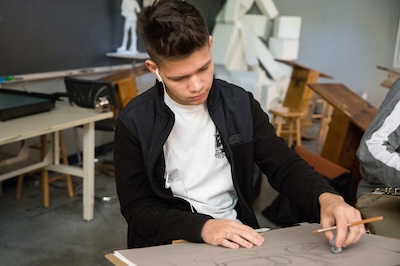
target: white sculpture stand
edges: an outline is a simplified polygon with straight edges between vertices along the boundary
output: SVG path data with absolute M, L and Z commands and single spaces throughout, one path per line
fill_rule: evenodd
M 123 40 L 121 46 L 117 49 L 117 53 L 126 53 L 133 54 L 138 53 L 137 48 L 137 35 L 136 31 L 137 17 L 137 13 L 141 11 L 140 7 L 136 0 L 122 0 L 121 9 L 121 14 L 125 17 L 124 30 Z M 129 34 L 130 33 L 130 44 L 128 47 Z

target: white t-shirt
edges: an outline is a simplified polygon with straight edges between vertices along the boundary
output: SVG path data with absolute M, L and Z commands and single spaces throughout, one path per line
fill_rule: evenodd
M 182 198 L 186 200 L 200 213 L 211 215 L 214 219 L 225 219 L 236 220 L 237 214 L 234 208 L 237 202 L 237 196 L 233 184 L 230 165 L 223 150 L 222 144 L 215 125 L 212 120 L 208 112 L 206 104 L 197 105 L 195 106 L 178 104 L 174 101 L 165 92 L 164 101 L 175 114 L 175 123 L 171 132 L 163 148 L 166 166 L 165 181 L 166 186 L 170 186 L 174 196 Z

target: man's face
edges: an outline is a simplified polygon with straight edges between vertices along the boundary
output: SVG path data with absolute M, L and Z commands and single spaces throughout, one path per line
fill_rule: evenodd
M 204 103 L 207 99 L 212 85 L 213 79 L 214 66 L 212 56 L 212 40 L 210 36 L 209 45 L 205 45 L 202 49 L 197 50 L 188 57 L 181 59 L 163 61 L 161 66 L 159 69 L 159 73 L 164 83 L 165 83 L 166 91 L 171 98 L 178 103 L 184 105 L 196 105 Z

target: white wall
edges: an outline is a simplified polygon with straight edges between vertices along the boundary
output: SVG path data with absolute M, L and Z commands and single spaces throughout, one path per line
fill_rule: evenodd
M 381 81 L 385 79 L 387 75 L 384 71 L 377 69 L 377 65 L 392 68 L 393 59 L 397 30 L 400 16 L 400 0 L 275 0 L 274 2 L 281 15 L 290 15 L 302 17 L 299 57 L 298 62 L 309 67 L 319 70 L 334 77 L 334 80 L 320 79 L 320 82 L 329 82 L 342 83 L 360 95 L 366 92 L 368 96 L 367 100 L 378 108 L 387 93 L 387 89 L 380 86 Z

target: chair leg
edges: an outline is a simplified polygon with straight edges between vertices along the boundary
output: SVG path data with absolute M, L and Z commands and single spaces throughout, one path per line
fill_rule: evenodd
M 68 165 L 68 159 L 65 145 L 64 138 L 61 130 L 59 133 L 59 143 L 61 151 L 62 159 L 62 163 Z M 65 179 L 67 187 L 68 195 L 70 198 L 74 196 L 74 193 L 73 188 L 71 175 L 67 174 L 65 174 Z
M 44 168 L 40 170 L 40 181 L 41 187 L 43 191 L 43 204 L 45 208 L 49 208 L 49 181 L 48 170 Z M 41 143 L 41 149 L 40 147 L 41 152 L 40 152 L 42 161 L 44 159 L 47 153 L 47 137 L 46 135 L 42 135 L 41 137 L 40 135 Z
M 298 117 L 294 120 L 296 120 L 296 141 L 297 143 L 295 144 L 301 146 L 302 144 L 301 140 L 302 138 L 301 133 L 302 135 L 301 123 L 301 119 L 302 118 Z
M 288 118 L 288 145 L 291 146 L 292 146 L 293 142 L 293 136 L 294 130 L 293 126 L 294 122 L 294 118 Z
M 24 174 L 22 174 L 18 176 L 16 190 L 15 198 L 16 200 L 20 200 L 22 192 L 23 182 Z
M 329 126 L 330 121 L 333 108 L 326 102 L 324 102 L 321 120 L 320 121 L 320 128 L 318 134 L 318 140 L 320 143 L 324 143 Z
M 41 172 L 41 180 L 43 191 L 43 202 L 44 208 L 48 208 L 49 206 L 50 201 L 49 198 L 49 181 L 48 170 L 44 169 L 42 169 Z
M 276 132 L 277 136 L 281 136 L 282 130 L 283 118 L 279 116 L 277 118 L 277 123 Z
M 40 169 L 40 187 L 43 192 L 43 207 L 48 208 L 50 203 L 49 190 L 49 183 L 53 180 L 55 180 L 61 177 L 65 177 L 68 195 L 70 198 L 74 196 L 74 192 L 73 188 L 72 179 L 69 174 L 63 174 L 57 177 L 49 178 L 49 174 L 47 169 Z M 61 154 L 61 159 L 63 164 L 68 164 L 68 161 L 65 144 L 62 132 L 59 132 L 59 142 Z M 15 199 L 18 200 L 20 199 L 22 194 L 23 181 L 25 174 L 20 174 L 22 175 L 18 176 L 16 190 Z M 45 134 L 40 137 L 40 149 L 41 159 L 43 160 L 47 153 L 47 139 Z
M 74 195 L 74 193 L 72 183 L 72 179 L 70 175 L 66 175 L 66 180 L 68 195 L 71 199 Z

